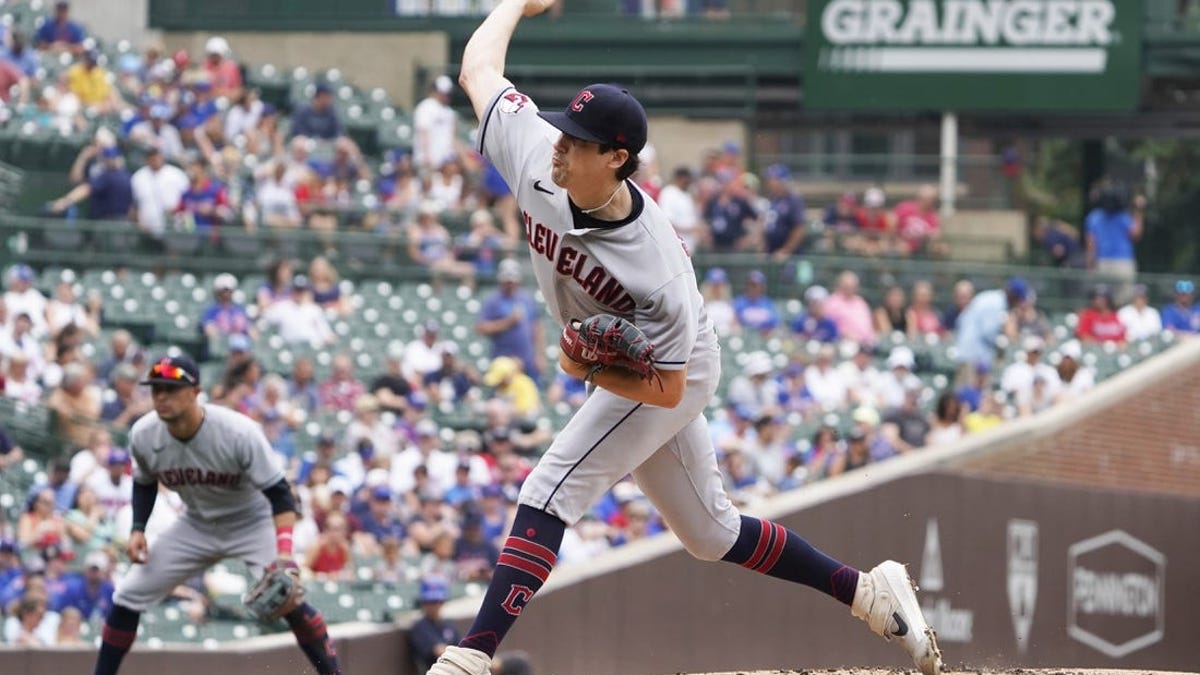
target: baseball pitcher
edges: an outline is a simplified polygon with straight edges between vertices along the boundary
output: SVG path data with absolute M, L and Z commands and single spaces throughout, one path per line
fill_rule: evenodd
M 554 0 L 501 0 L 466 44 L 459 80 L 481 121 L 479 147 L 512 188 L 521 207 L 535 276 L 551 314 L 562 324 L 560 368 L 593 384 L 594 391 L 562 430 L 522 487 L 515 521 L 475 621 L 461 644 L 448 648 L 429 672 L 435 675 L 485 675 L 501 640 L 551 573 L 566 525 L 573 523 L 612 485 L 630 472 L 688 550 L 699 559 L 728 561 L 764 574 L 813 587 L 846 604 L 879 635 L 898 640 L 925 675 L 939 675 L 941 661 L 934 634 L 922 616 L 905 566 L 890 560 L 865 573 L 832 559 L 777 523 L 741 515 L 725 494 L 703 411 L 719 385 L 720 365 L 717 337 L 703 305 L 688 253 L 659 207 L 630 180 L 647 137 L 647 118 L 641 105 L 626 89 L 604 83 L 585 86 L 562 111 L 543 112 L 503 76 L 508 42 L 521 17 L 543 13 Z
M 142 384 L 151 386 L 155 411 L 140 418 L 131 429 L 130 444 L 136 463 L 132 503 L 133 525 L 126 551 L 133 565 L 116 587 L 94 673 L 98 675 L 114 675 L 136 637 L 140 613 L 163 600 L 178 585 L 223 558 L 237 557 L 245 561 L 258 581 L 244 597 L 248 608 L 262 621 L 285 619 L 304 653 L 319 674 L 336 674 L 341 672 L 322 614 L 305 601 L 292 553 L 292 532 L 297 514 L 288 481 L 271 460 L 272 449 L 258 424 L 236 411 L 197 402 L 200 387 L 199 372 L 193 360 L 180 356 L 157 361 Z M 159 482 L 176 491 L 186 506 L 186 512 L 157 538 L 151 551 L 143 534 L 155 502 Z

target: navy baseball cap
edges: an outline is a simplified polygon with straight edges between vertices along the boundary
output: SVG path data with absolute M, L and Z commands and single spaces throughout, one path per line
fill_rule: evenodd
M 641 104 L 625 89 L 609 84 L 591 84 L 581 90 L 563 112 L 538 112 L 539 116 L 567 135 L 587 141 L 628 150 L 632 154 L 638 154 L 646 144 L 648 124 L 646 114 Z
M 195 387 L 200 386 L 200 379 L 198 367 L 193 360 L 186 356 L 181 355 L 173 357 L 164 357 L 151 366 L 150 370 L 146 377 L 140 384 L 147 385 L 159 384 L 180 387 Z
M 426 578 L 421 581 L 418 596 L 418 602 L 425 603 L 444 602 L 449 599 L 449 586 L 445 581 L 439 578 Z
M 1028 283 L 1023 279 L 1019 277 L 1013 277 L 1008 280 L 1006 286 L 1007 291 L 1020 300 L 1023 300 L 1027 297 L 1030 290 Z

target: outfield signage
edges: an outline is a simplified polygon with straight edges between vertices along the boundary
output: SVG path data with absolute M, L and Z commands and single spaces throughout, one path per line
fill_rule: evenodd
M 808 108 L 842 110 L 996 110 L 1124 111 L 1137 107 L 1143 11 L 1139 0 L 809 0 L 803 101 Z

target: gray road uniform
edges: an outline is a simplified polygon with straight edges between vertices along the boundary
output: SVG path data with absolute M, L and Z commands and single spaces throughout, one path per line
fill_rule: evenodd
M 689 550 L 700 558 L 717 559 L 732 547 L 740 528 L 740 517 L 725 494 L 703 412 L 716 390 L 720 375 L 719 345 L 699 292 L 689 254 L 661 209 L 632 182 L 627 182 L 633 198 L 632 213 L 620 223 L 592 219 L 570 202 L 566 191 L 551 181 L 552 145 L 561 132 L 537 116 L 537 107 L 528 97 L 509 86 L 492 97 L 480 130 L 480 148 L 511 187 L 521 208 L 535 276 L 551 315 L 561 324 L 600 313 L 614 314 L 634 322 L 655 346 L 656 366 L 663 370 L 687 369 L 686 391 L 680 404 L 673 410 L 639 403 L 597 388 L 557 436 L 522 487 L 519 502 L 551 513 L 572 525 L 612 485 L 629 472 Z
M 174 438 L 154 411 L 137 420 L 131 431 L 130 442 L 135 464 L 134 481 L 144 485 L 159 482 L 178 493 L 187 511 L 151 544 L 145 564 L 134 564 L 116 587 L 113 602 L 141 612 L 163 600 L 176 586 L 224 558 L 239 558 L 248 564 L 252 578 L 258 579 L 277 556 L 273 517 L 270 503 L 262 491 L 285 477 L 272 458 L 273 450 L 256 421 L 223 406 L 203 405 L 205 417 L 197 433 L 187 442 Z

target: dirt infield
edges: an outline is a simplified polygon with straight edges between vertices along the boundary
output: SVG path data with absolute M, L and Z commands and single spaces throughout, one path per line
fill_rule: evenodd
M 1092 669 L 1060 668 L 1055 669 L 969 669 L 944 671 L 944 675 L 1199 675 L 1180 671 Z M 917 672 L 912 670 L 886 669 L 821 669 L 787 670 L 732 671 L 719 673 L 698 673 L 690 675 L 905 675 Z M 677 673 L 671 675 L 688 675 Z

